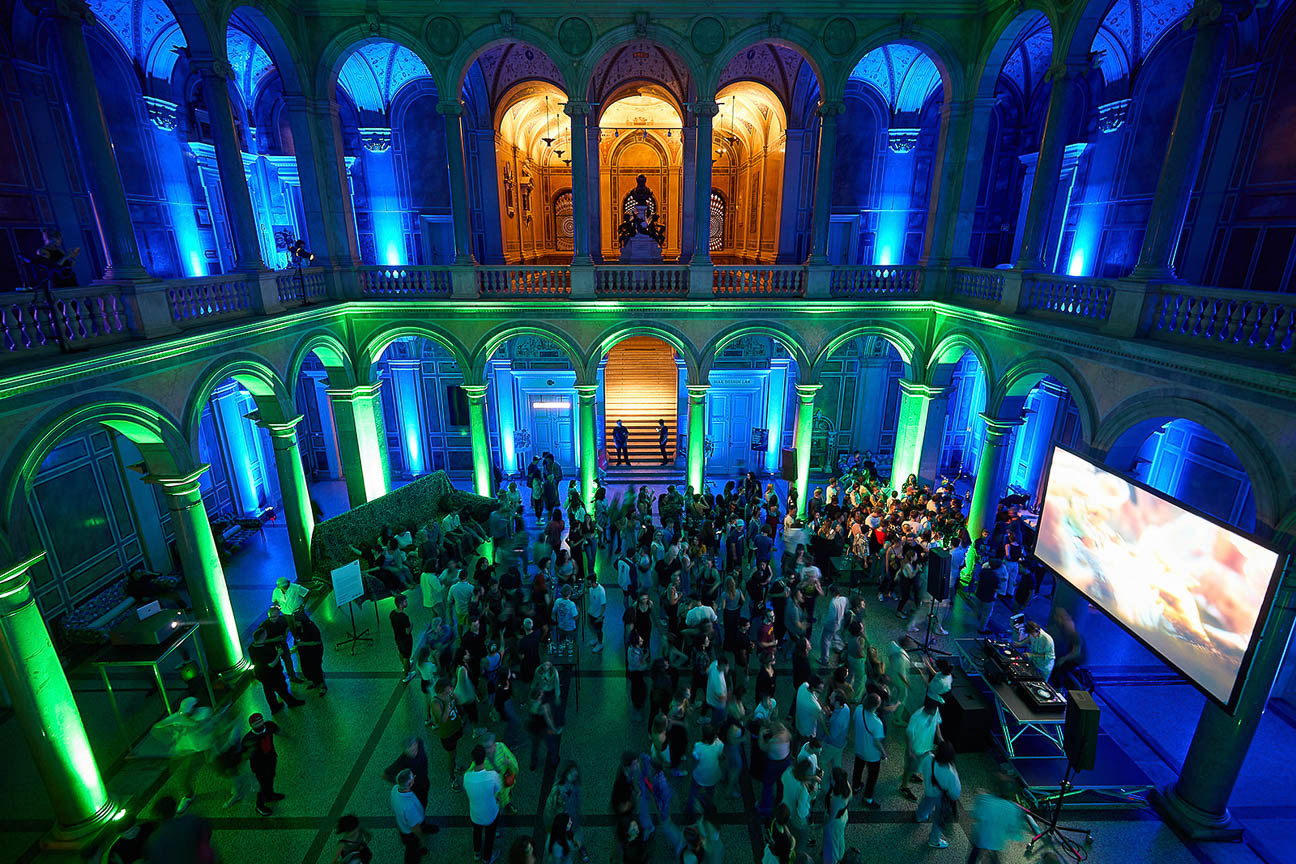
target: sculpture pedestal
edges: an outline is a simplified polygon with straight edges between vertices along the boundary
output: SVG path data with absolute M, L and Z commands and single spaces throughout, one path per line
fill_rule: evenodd
M 636 234 L 627 241 L 621 248 L 619 264 L 654 264 L 659 265 L 663 263 L 661 248 L 651 237 L 643 234 Z

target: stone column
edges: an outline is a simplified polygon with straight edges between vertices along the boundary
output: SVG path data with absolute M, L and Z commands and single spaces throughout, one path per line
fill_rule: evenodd
M 286 94 L 284 100 L 292 132 L 301 186 L 306 229 L 317 263 L 347 268 L 355 266 L 359 260 L 357 240 L 351 206 L 350 187 L 346 177 L 335 103 L 328 99 L 310 100 L 298 94 Z
M 974 485 L 973 494 L 969 509 L 967 527 L 973 542 L 980 537 L 981 531 L 992 529 L 999 497 L 1003 487 L 1003 477 L 1006 465 L 1012 451 L 1013 432 L 1022 422 L 1019 418 L 1010 420 L 994 418 L 986 414 L 980 414 L 986 425 L 986 433 Z
M 1185 26 L 1195 25 L 1196 30 L 1181 95 L 1146 228 L 1138 262 L 1130 276 L 1136 279 L 1165 281 L 1176 279 L 1173 260 L 1205 146 L 1212 112 L 1219 88 L 1232 30 L 1241 14 L 1249 10 L 1251 3 L 1237 0 L 1198 0 L 1183 22 Z
M 810 493 L 809 488 L 809 473 L 813 428 L 814 396 L 823 385 L 819 384 L 806 384 L 797 382 L 795 386 L 798 398 L 795 445 L 796 449 L 796 480 L 798 495 L 797 516 L 801 519 L 805 516 Z
M 586 510 L 592 514 L 597 472 L 598 455 L 596 442 L 597 438 L 597 410 L 596 399 L 599 387 L 595 385 L 576 385 L 575 389 L 578 395 L 579 453 L 581 490 Z
M 1050 457 L 1058 413 L 1068 395 L 1067 388 L 1052 380 L 1044 380 L 1039 384 L 1035 401 L 1035 413 L 1031 421 L 1032 430 L 1031 451 L 1029 455 L 1029 474 L 1023 478 L 1022 487 L 1035 501 L 1040 500 L 1043 492 L 1044 469 Z
M 448 161 L 451 197 L 452 218 L 455 248 L 455 265 L 474 265 L 471 245 L 466 165 L 464 156 L 462 122 L 461 118 L 463 107 L 458 97 L 439 100 L 436 110 L 443 115 Z
M 234 73 L 226 61 L 209 58 L 192 60 L 191 66 L 201 77 L 208 113 L 226 213 L 235 247 L 235 269 L 242 271 L 255 271 L 263 269 L 256 218 L 249 190 L 227 85 Z
M 686 481 L 698 495 L 702 493 L 705 475 L 706 397 L 710 384 L 687 385 L 688 411 L 688 431 L 687 476 Z
M 115 816 L 117 808 L 109 798 L 74 697 L 32 591 L 30 569 L 44 558 L 44 552 L 0 571 L 0 675 L 32 757 L 52 805 L 55 822 L 54 839 L 65 843 L 94 834 Z
M 380 497 L 388 491 L 385 451 L 386 436 L 381 411 L 380 384 L 375 383 L 351 388 L 327 388 L 326 392 L 330 400 L 350 506 L 355 507 Z
M 943 392 L 943 388 L 902 380 L 898 383 L 900 387 L 900 402 L 897 423 L 896 439 L 890 479 L 891 488 L 899 490 L 909 475 L 919 473 L 927 426 L 929 410 L 933 400 Z
M 231 472 L 230 484 L 234 491 L 235 504 L 241 516 L 253 516 L 260 510 L 260 499 L 251 470 L 238 470 L 241 466 L 248 465 L 257 458 L 255 453 L 250 452 L 243 425 L 246 421 L 239 403 L 240 384 L 228 379 L 213 389 L 210 399 L 213 420 L 224 444 L 230 463 L 236 469 Z
M 311 539 L 315 523 L 301 460 L 296 426 L 304 418 L 297 416 L 285 423 L 261 423 L 270 433 L 283 507 L 283 513 L 288 530 L 289 540 L 298 581 L 305 581 L 311 578 Z
M 590 251 L 589 187 L 588 173 L 589 159 L 588 153 L 587 117 L 593 106 L 588 102 L 568 101 L 563 109 L 570 119 L 571 177 L 574 231 L 573 236 L 573 265 L 583 266 L 591 264 Z
M 969 263 L 969 243 L 992 113 L 997 100 L 990 97 L 971 99 L 949 105 L 943 118 L 948 130 L 942 137 L 942 148 L 938 162 L 941 166 L 938 194 L 934 194 L 927 222 L 928 228 L 923 261 L 938 266 L 965 265 Z
M 209 467 L 205 465 L 188 475 L 175 477 L 150 475 L 145 479 L 161 487 L 169 509 L 177 548 L 195 616 L 199 622 L 203 649 L 208 662 L 214 670 L 221 673 L 242 668 L 245 664 L 242 645 L 219 556 L 199 486 L 199 478 Z
M 131 221 L 130 212 L 101 103 L 82 26 L 95 20 L 88 6 L 78 0 L 51 0 L 42 10 L 53 19 L 64 70 L 64 91 L 72 121 L 106 261 L 103 279 L 111 281 L 142 281 L 151 278 L 142 263 Z
M 713 119 L 720 109 L 716 101 L 701 101 L 690 104 L 689 108 L 696 118 L 696 151 L 694 185 L 693 252 L 692 265 L 710 267 L 711 263 L 709 248 L 710 232 L 709 228 L 710 196 L 712 186 L 713 144 Z
M 1089 68 L 1087 64 L 1067 62 L 1054 64 L 1044 77 L 1052 83 L 1042 139 L 1025 216 L 1022 220 L 1020 254 L 1014 266 L 1019 270 L 1039 271 L 1045 269 L 1044 255 L 1048 232 L 1049 215 L 1052 211 L 1072 116 L 1075 109 L 1078 77 Z
M 480 496 L 493 497 L 493 475 L 486 412 L 488 384 L 472 385 L 460 385 L 467 395 L 474 481 L 474 491 Z
M 828 264 L 827 247 L 831 207 L 837 117 L 846 109 L 841 101 L 826 101 L 819 106 L 818 113 L 821 118 L 812 221 L 811 252 L 807 264 Z

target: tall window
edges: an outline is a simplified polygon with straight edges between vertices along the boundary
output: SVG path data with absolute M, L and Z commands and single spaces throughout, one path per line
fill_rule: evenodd
M 726 202 L 721 192 L 713 188 L 710 195 L 709 251 L 714 252 L 722 250 L 724 242 L 724 233 L 726 209 Z
M 554 199 L 553 207 L 555 238 L 555 248 L 560 251 L 572 251 L 574 247 L 574 224 L 572 192 L 568 190 L 559 193 Z

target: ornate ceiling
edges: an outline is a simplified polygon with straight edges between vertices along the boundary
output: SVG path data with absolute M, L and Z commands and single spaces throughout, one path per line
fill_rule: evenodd
M 851 78 L 860 80 L 875 88 L 894 114 L 918 112 L 929 96 L 941 86 L 940 73 L 933 61 L 923 50 L 913 45 L 895 43 L 875 49 L 864 56 L 851 73 Z
M 352 100 L 358 109 L 384 114 L 401 88 L 412 81 L 422 78 L 432 78 L 424 62 L 409 49 L 390 41 L 371 40 L 361 44 L 345 61 L 339 74 L 338 85 Z

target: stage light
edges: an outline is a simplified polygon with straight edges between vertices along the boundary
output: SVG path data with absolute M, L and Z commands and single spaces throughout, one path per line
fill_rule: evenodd
M 562 400 L 556 401 L 537 401 L 532 403 L 532 408 L 547 409 L 564 409 L 569 407 L 569 402 Z
M 1071 256 L 1067 269 L 1067 275 L 1075 277 L 1084 276 L 1084 271 L 1085 257 L 1083 249 L 1074 249 Z

